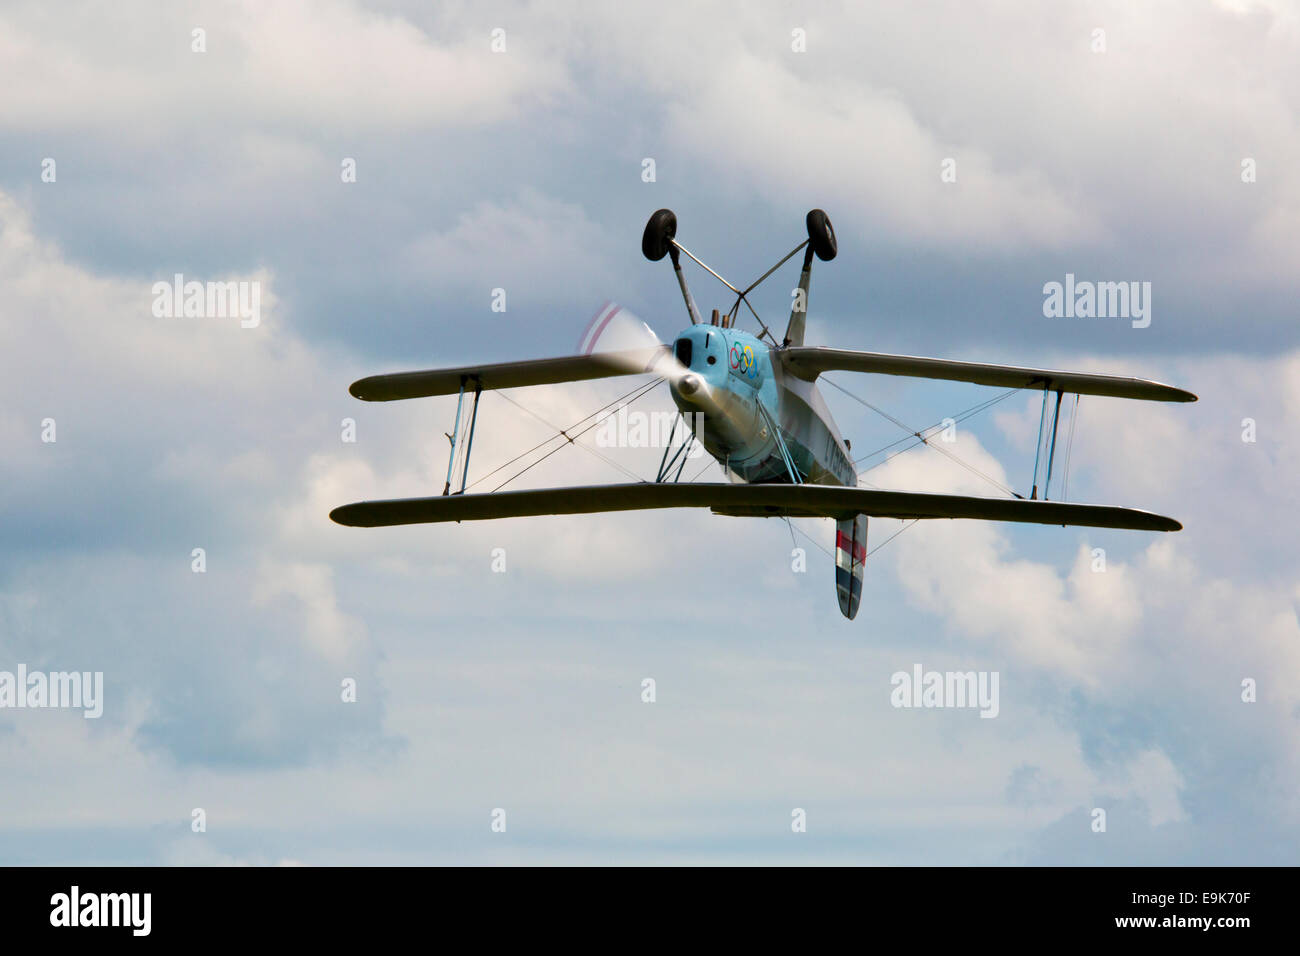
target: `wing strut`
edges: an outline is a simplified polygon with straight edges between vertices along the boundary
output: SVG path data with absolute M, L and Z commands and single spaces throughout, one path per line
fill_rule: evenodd
M 692 444 L 696 439 L 696 431 L 701 427 L 698 413 L 689 413 L 684 416 L 680 415 L 674 420 L 655 480 L 657 484 L 668 481 L 671 474 L 673 483 L 678 481 L 684 469 Z M 685 433 L 680 444 L 675 444 L 678 423 L 685 417 Z M 671 450 L 673 452 L 671 458 L 668 457 Z M 672 474 L 676 466 L 676 475 Z
M 452 434 L 447 435 L 451 446 L 449 454 L 449 460 L 446 480 L 442 494 L 445 496 L 449 494 L 456 454 L 456 446 L 462 414 L 465 380 L 462 376 L 454 425 Z
M 442 495 L 449 495 L 458 457 L 458 441 L 463 413 L 465 388 L 469 378 L 473 378 L 475 383 L 465 452 L 461 462 L 461 486 L 457 494 L 464 494 L 466 489 L 468 470 L 476 423 L 477 413 L 482 387 L 481 379 L 476 376 L 462 376 L 461 381 L 453 433 L 447 436 L 451 444 L 447 475 Z
M 1057 389 L 1048 445 L 1049 452 L 1043 498 L 1049 500 L 1050 485 L 1059 423 L 1059 414 L 1062 397 L 1062 391 Z M 1036 501 L 1038 491 L 1037 478 L 1043 442 L 1044 427 L 1046 422 L 1047 397 L 1048 393 L 1045 389 L 1043 395 L 1043 400 L 1040 412 L 1040 421 L 1030 499 Z
M 461 487 L 460 493 L 464 494 L 466 487 L 469 465 L 476 425 L 477 411 L 481 394 L 481 381 L 475 377 L 475 387 L 468 438 L 463 464 Z
M 772 429 L 780 455 L 793 485 L 802 484 L 802 479 L 784 440 L 779 424 L 765 407 L 759 402 L 759 408 L 768 426 Z
M 1052 423 L 1047 472 L 1044 489 L 1044 500 L 1048 499 L 1053 468 L 1059 421 L 1059 415 L 1062 398 L 1062 392 L 1058 390 L 1056 394 L 1056 399 Z

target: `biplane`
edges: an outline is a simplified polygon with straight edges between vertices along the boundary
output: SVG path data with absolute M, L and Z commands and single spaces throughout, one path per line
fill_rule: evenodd
M 805 346 L 807 300 L 814 257 L 828 262 L 837 256 L 837 240 L 828 216 L 818 208 L 806 214 L 806 239 L 744 290 L 733 285 L 676 241 L 677 219 L 672 210 L 660 209 L 651 216 L 642 236 L 642 252 L 652 262 L 670 258 L 691 323 L 672 343 L 612 351 L 587 350 L 564 357 L 376 375 L 352 383 L 350 394 L 364 401 L 388 401 L 458 394 L 458 409 L 447 478 L 442 495 L 351 503 L 334 509 L 329 516 L 340 524 L 363 527 L 648 509 L 703 508 L 727 516 L 832 518 L 836 523 L 836 586 L 841 613 L 852 620 L 860 603 L 869 517 L 900 519 L 968 519 L 1171 532 L 1182 528 L 1177 520 L 1137 509 L 1049 500 L 1062 394 L 1173 402 L 1195 402 L 1193 393 L 1161 383 L 1134 378 Z M 860 488 L 855 463 L 818 388 L 818 377 L 832 370 L 957 381 L 1016 390 L 1041 390 L 1040 451 L 1050 395 L 1055 392 L 1045 483 L 1039 498 L 1037 455 L 1031 494 L 997 498 Z M 668 446 L 655 481 L 465 494 L 479 400 L 483 391 L 638 374 L 655 375 L 667 380 L 673 401 L 689 425 L 670 460 Z M 802 251 L 802 269 L 786 331 L 779 343 L 749 302 L 749 294 L 781 266 Z M 683 254 L 722 282 L 736 297 L 728 312 L 703 320 L 682 271 Z M 683 451 L 695 440 L 723 467 L 727 482 L 680 482 Z M 758 335 L 736 328 L 742 302 L 762 327 Z M 458 454 L 462 461 L 459 491 L 452 491 Z M 466 396 L 470 396 L 467 434 L 461 438 Z M 598 314 L 593 323 L 607 322 L 614 309 Z

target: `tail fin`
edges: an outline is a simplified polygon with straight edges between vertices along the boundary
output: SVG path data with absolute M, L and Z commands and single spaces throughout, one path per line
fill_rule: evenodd
M 840 608 L 845 618 L 854 619 L 860 603 L 865 563 L 868 519 L 864 513 L 851 518 L 837 521 L 836 548 L 836 582 Z
M 806 319 L 813 249 L 810 243 L 806 251 L 798 289 L 796 293 L 788 326 L 784 338 L 784 346 L 800 346 L 804 344 Z

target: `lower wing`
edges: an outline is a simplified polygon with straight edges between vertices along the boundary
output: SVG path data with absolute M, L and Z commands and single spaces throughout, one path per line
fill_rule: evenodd
M 1126 377 L 987 364 L 819 347 L 789 347 L 773 353 L 793 375 L 810 380 L 827 371 L 839 370 L 967 382 L 996 387 L 1038 389 L 1132 399 L 1178 402 L 1195 402 L 1198 396 L 1188 391 L 1153 381 Z
M 697 507 L 728 515 L 850 518 L 858 514 L 899 519 L 954 518 L 1156 531 L 1179 531 L 1183 526 L 1176 520 L 1144 511 L 1114 506 L 887 491 L 838 486 L 710 483 L 629 483 L 359 502 L 341 506 L 329 513 L 332 520 L 342 525 L 368 527 L 560 514 L 595 513 L 636 510 Z

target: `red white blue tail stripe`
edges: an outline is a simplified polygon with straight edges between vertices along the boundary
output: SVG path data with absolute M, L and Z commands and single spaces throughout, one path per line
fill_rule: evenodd
M 838 598 L 841 610 L 845 617 L 852 619 L 856 614 L 861 598 L 861 592 L 865 566 L 867 535 L 867 516 L 861 514 L 852 519 L 838 520 L 836 538 L 836 578 Z

